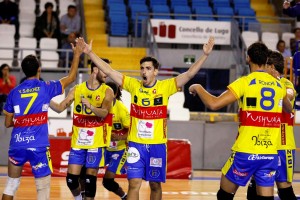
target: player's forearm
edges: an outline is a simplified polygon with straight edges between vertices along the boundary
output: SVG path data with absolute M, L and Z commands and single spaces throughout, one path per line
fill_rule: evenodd
M 50 108 L 55 111 L 55 112 L 60 113 L 64 110 L 65 110 L 64 105 L 63 107 L 62 103 L 57 103 L 51 100 L 50 103 Z
M 216 110 L 220 109 L 220 105 L 219 107 L 216 101 L 217 97 L 216 97 L 212 95 L 208 92 L 199 84 L 195 89 L 197 94 L 206 107 L 207 107 L 212 110 Z
M 92 105 L 91 104 L 90 109 L 96 116 L 103 118 L 105 118 L 108 114 L 109 113 L 107 109 L 99 108 L 95 107 Z

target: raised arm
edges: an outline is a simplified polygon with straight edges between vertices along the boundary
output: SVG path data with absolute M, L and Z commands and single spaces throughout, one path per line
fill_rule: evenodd
M 207 43 L 203 45 L 203 54 L 189 69 L 185 72 L 181 74 L 176 77 L 177 87 L 181 87 L 185 85 L 188 81 L 194 77 L 200 69 L 202 65 L 205 61 L 212 50 L 214 45 L 214 38 L 212 37 L 210 37 Z
M 229 90 L 227 90 L 217 97 L 213 95 L 212 95 L 208 92 L 199 84 L 194 84 L 189 87 L 189 92 L 194 95 L 196 95 L 197 94 L 205 105 L 207 107 L 212 110 L 217 110 L 222 108 L 236 101 L 237 100 L 233 93 Z
M 288 97 L 288 95 L 286 95 L 283 99 L 283 108 L 285 112 L 290 113 L 293 111 L 293 106 L 290 101 Z
M 89 45 L 85 43 L 85 47 L 83 52 L 89 56 L 92 61 L 98 68 L 115 82 L 119 85 L 122 85 L 123 81 L 123 75 L 119 72 L 113 69 L 112 68 L 109 64 L 105 62 L 95 54 L 92 50 L 92 40 Z
M 77 73 L 80 57 L 81 53 L 82 53 L 85 46 L 85 42 L 84 42 L 83 38 L 79 38 L 75 39 L 77 40 L 76 46 L 75 46 L 71 43 L 73 51 L 74 56 L 73 57 L 72 64 L 69 73 L 66 77 L 61 78 L 60 81 L 64 90 L 67 86 L 68 86 L 73 82 L 75 81 Z
M 74 99 L 75 91 L 75 87 L 73 87 L 69 92 L 67 96 L 62 102 L 58 103 L 54 102 L 56 101 L 51 100 L 50 103 L 50 108 L 55 111 L 55 112 L 60 113 L 63 111 L 73 103 Z
M 114 97 L 113 90 L 111 88 L 107 88 L 109 89 L 106 89 L 105 97 L 100 108 L 96 107 L 89 102 L 86 98 L 82 98 L 82 103 L 94 113 L 95 113 L 96 116 L 104 118 L 105 117 L 106 117 L 109 112 L 111 108 Z

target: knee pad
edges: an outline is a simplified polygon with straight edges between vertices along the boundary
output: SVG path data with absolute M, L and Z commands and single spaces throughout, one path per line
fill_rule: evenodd
M 274 196 L 257 196 L 257 200 L 274 200 Z
M 249 184 L 247 190 L 247 199 L 250 200 L 256 200 L 257 195 L 256 188 L 256 184 L 255 180 L 252 179 Z
M 220 188 L 217 194 L 217 199 L 220 200 L 233 200 L 234 194 L 228 193 L 221 188 Z
M 86 173 L 86 169 L 88 169 L 84 166 L 82 166 L 80 173 L 80 179 L 85 180 Z
M 67 175 L 66 179 L 67 185 L 71 191 L 72 191 L 78 188 L 79 186 L 79 175 L 75 175 L 73 174 L 67 173 Z
M 48 200 L 50 197 L 50 185 L 51 177 L 49 174 L 48 176 L 39 178 L 35 178 L 35 182 L 37 191 L 37 196 L 38 198 L 36 199 L 41 200 Z
M 20 182 L 20 178 L 14 178 L 8 177 L 7 182 L 5 189 L 3 193 L 10 196 L 14 196 L 19 186 Z
M 95 197 L 96 191 L 96 185 L 97 177 L 92 175 L 86 175 L 85 192 L 85 196 L 87 197 L 91 197 L 91 198 Z
M 293 190 L 293 189 L 292 185 L 291 187 L 285 188 L 278 188 L 278 194 L 281 200 L 297 200 L 297 199 Z
M 115 192 L 116 191 L 119 189 L 119 185 L 118 183 L 113 180 L 115 179 L 109 178 L 103 178 L 103 182 L 102 183 L 105 188 L 109 191 Z

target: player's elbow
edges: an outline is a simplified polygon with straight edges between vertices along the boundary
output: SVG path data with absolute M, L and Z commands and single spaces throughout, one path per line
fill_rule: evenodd
M 13 123 L 5 123 L 5 127 L 8 128 L 12 127 L 13 125 Z

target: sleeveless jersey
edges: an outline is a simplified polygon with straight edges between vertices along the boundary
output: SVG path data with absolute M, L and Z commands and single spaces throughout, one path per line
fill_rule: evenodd
M 4 112 L 10 113 L 14 113 L 14 125 L 10 142 L 10 149 L 19 148 L 30 148 L 45 147 L 50 146 L 48 138 L 48 109 L 50 100 L 54 97 L 63 93 L 60 81 L 48 81 L 46 82 L 35 79 L 30 79 L 25 81 L 13 89 L 9 94 L 6 103 L 4 107 Z
M 239 101 L 240 109 L 239 115 L 240 119 L 239 134 L 232 148 L 233 151 L 246 153 L 265 154 L 277 154 L 277 150 L 279 139 L 279 134 L 281 119 L 283 97 L 286 96 L 286 89 L 284 85 L 266 72 L 258 71 L 252 73 L 247 76 L 241 77 L 231 84 L 228 87 Z
M 128 137 L 128 141 L 144 144 L 161 144 L 167 142 L 167 108 L 168 100 L 170 96 L 178 91 L 176 82 L 175 78 L 168 79 L 160 81 L 161 80 L 157 80 L 153 87 L 144 87 L 142 81 L 127 76 L 123 76 L 123 88 L 128 91 L 131 95 L 131 108 L 130 112 L 131 120 L 131 124 Z
M 112 118 L 111 110 L 105 118 L 98 117 L 88 108 L 82 104 L 81 99 L 83 97 L 89 100 L 90 103 L 95 107 L 101 107 L 103 101 L 105 97 L 105 92 L 110 87 L 103 83 L 96 89 L 92 90 L 87 87 L 87 82 L 83 82 L 75 87 L 74 105 L 73 128 L 73 133 L 71 143 L 71 147 L 73 148 L 88 149 L 102 147 L 108 147 L 110 143 L 111 132 Z
M 117 134 L 126 134 L 128 129 L 129 129 L 130 123 L 130 115 L 127 108 L 126 107 L 121 101 L 117 100 L 116 100 L 114 105 L 112 109 L 113 118 L 112 133 Z M 110 147 L 106 149 L 109 151 L 117 151 L 122 150 L 126 148 L 126 140 L 122 140 L 118 141 L 111 141 L 110 146 Z
M 278 150 L 287 150 L 296 149 L 296 145 L 295 143 L 293 126 L 294 124 L 294 112 L 290 113 L 288 113 L 283 110 L 282 113 L 281 131 L 279 147 L 278 146 Z M 287 89 L 292 89 L 294 93 L 295 95 L 296 93 L 293 83 L 289 81 L 289 80 L 285 78 L 281 78 L 280 81 L 286 88 Z M 294 99 L 291 100 L 292 105 L 294 105 L 295 101 L 295 96 Z

